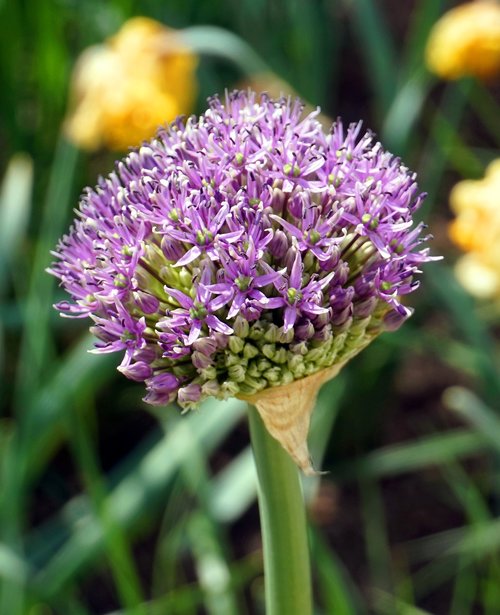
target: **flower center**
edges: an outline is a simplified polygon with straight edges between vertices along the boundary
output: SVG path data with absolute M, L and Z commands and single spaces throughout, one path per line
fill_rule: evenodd
M 404 251 L 404 246 L 400 243 L 399 243 L 397 239 L 392 239 L 389 244 L 392 249 L 393 249 L 395 253 L 400 254 Z
M 212 233 L 210 231 L 206 230 L 198 230 L 196 234 L 196 241 L 198 245 L 203 246 L 207 245 L 208 244 L 212 241 L 214 237 Z
M 283 170 L 286 176 L 294 175 L 292 176 L 297 177 L 300 175 L 300 167 L 296 164 L 292 164 L 288 163 L 284 165 Z
M 116 275 L 113 283 L 116 288 L 126 288 L 127 286 L 127 279 L 125 275 L 120 273 Z
M 379 225 L 379 221 L 378 217 L 374 216 L 373 216 L 369 213 L 364 213 L 361 219 L 363 223 L 366 227 L 367 225 L 370 230 L 375 230 L 378 226 Z
M 200 320 L 206 317 L 208 313 L 208 312 L 204 305 L 200 303 L 197 302 L 193 304 L 193 305 L 190 309 L 190 317 L 196 320 Z
M 320 233 L 316 230 L 314 229 L 305 234 L 305 238 L 309 240 L 309 242 L 313 245 L 317 244 L 321 237 Z
M 297 289 L 293 288 L 289 288 L 287 291 L 287 295 L 288 301 L 292 305 L 298 302 L 302 297 L 302 292 Z
M 243 291 L 247 290 L 250 286 L 252 279 L 251 277 L 247 276 L 240 276 L 235 279 L 235 283 L 239 289 L 239 290 Z

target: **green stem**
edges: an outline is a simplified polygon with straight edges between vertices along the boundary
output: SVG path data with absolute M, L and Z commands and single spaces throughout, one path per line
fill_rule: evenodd
M 259 483 L 259 504 L 264 556 L 266 607 L 266 615 L 312 615 L 311 575 L 304 503 L 297 467 L 282 447 L 267 431 L 256 409 L 249 406 L 250 433 Z

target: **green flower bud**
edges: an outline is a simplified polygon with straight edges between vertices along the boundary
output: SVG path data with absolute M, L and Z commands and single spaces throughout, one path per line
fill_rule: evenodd
M 279 327 L 277 341 L 284 344 L 288 344 L 293 341 L 294 336 L 294 332 L 293 328 L 291 328 L 287 331 L 285 333 L 284 328 L 285 327 Z
M 252 377 L 253 378 L 259 378 L 261 375 L 261 371 L 260 371 L 256 362 L 252 361 L 249 365 L 247 369 L 247 375 Z
M 264 344 L 261 349 L 263 355 L 269 359 L 273 360 L 274 355 L 276 351 L 276 345 L 274 344 Z
M 268 382 L 263 379 L 251 378 L 247 376 L 244 381 L 240 385 L 240 390 L 242 394 L 247 395 L 252 395 L 264 389 L 268 386 Z
M 238 315 L 235 320 L 233 326 L 234 333 L 239 337 L 245 338 L 249 335 L 250 327 L 248 321 L 240 315 Z
M 264 335 L 264 338 L 267 342 L 274 343 L 277 341 L 278 337 L 278 331 L 279 331 L 278 327 L 274 324 L 270 324 Z
M 233 366 L 229 367 L 228 372 L 229 377 L 232 381 L 239 382 L 243 382 L 245 379 L 246 373 L 244 367 L 241 365 L 231 365 Z
M 286 363 L 288 359 L 287 352 L 285 348 L 281 347 L 281 348 L 277 349 L 274 354 L 272 358 L 272 359 L 275 363 L 282 364 Z
M 297 354 L 295 355 L 291 355 L 288 360 L 288 368 L 293 372 L 298 371 L 299 367 L 304 365 L 304 358 L 301 354 Z
M 259 352 L 258 348 L 253 345 L 249 343 L 246 343 L 243 350 L 243 354 L 244 358 L 249 359 L 251 359 L 255 357 L 259 354 Z
M 265 331 L 264 327 L 260 321 L 256 321 L 250 328 L 249 334 L 248 337 L 253 340 L 257 341 L 263 338 Z
M 221 392 L 224 398 L 235 397 L 240 391 L 240 387 L 235 381 L 227 380 L 222 383 L 221 387 Z
M 225 365 L 226 367 L 230 367 L 234 365 L 242 365 L 246 366 L 247 364 L 247 360 L 242 357 L 238 355 L 227 353 L 226 352 L 225 361 Z
M 202 393 L 208 396 L 211 396 L 218 397 L 220 393 L 220 387 L 219 383 L 215 380 L 211 380 L 207 382 L 205 382 L 202 386 Z
M 193 274 L 190 272 L 184 267 L 182 267 L 179 271 L 179 279 L 181 287 L 185 289 L 191 289 L 193 286 Z
M 295 354 L 299 354 L 303 356 L 307 354 L 308 350 L 308 346 L 306 342 L 301 342 L 299 343 L 290 345 L 290 351 Z
M 308 362 L 314 362 L 314 363 L 320 360 L 321 358 L 325 353 L 323 346 L 318 348 L 314 348 L 308 351 L 306 355 L 305 356 L 305 360 Z
M 257 366 L 260 374 L 263 374 L 272 367 L 272 363 L 271 363 L 266 359 L 263 359 L 263 358 L 258 361 Z
M 241 353 L 245 345 L 245 343 L 243 339 L 237 336 L 231 336 L 228 341 L 228 345 L 230 350 L 235 354 L 237 354 Z
M 281 370 L 280 368 L 276 366 L 266 371 L 263 375 L 266 380 L 271 383 L 276 383 L 281 381 Z
M 200 375 L 206 380 L 212 380 L 216 378 L 217 376 L 217 372 L 215 367 L 211 366 L 203 369 L 199 371 Z

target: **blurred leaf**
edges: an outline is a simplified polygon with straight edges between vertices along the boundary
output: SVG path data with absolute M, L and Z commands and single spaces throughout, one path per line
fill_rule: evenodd
M 500 381 L 496 367 L 493 343 L 485 322 L 479 318 L 476 313 L 473 299 L 459 284 L 452 274 L 451 270 L 440 263 L 433 263 L 433 266 L 427 269 L 426 276 L 434 297 L 442 306 L 446 313 L 450 315 L 456 326 L 470 346 L 476 350 L 476 369 L 483 382 L 488 399 L 498 400 L 500 396 Z
M 176 588 L 167 594 L 146 604 L 148 615 L 163 615 L 173 613 L 176 615 L 185 615 L 197 612 L 196 609 L 203 604 L 203 593 L 197 584 L 187 584 L 183 586 Z M 254 579 L 257 574 L 262 574 L 262 569 L 260 559 L 253 556 L 249 556 L 244 559 L 237 562 L 232 565 L 232 589 L 235 591 L 242 591 Z M 106 615 L 129 615 L 129 613 L 123 610 L 115 610 Z
M 498 99 L 494 97 L 487 87 L 479 81 L 474 80 L 472 87 L 470 98 L 470 102 L 472 107 L 481 121 L 492 137 L 496 142 L 497 146 L 500 147 L 500 123 L 498 119 L 500 112 L 500 105 Z
M 212 479 L 210 489 L 208 493 L 208 506 L 215 519 L 222 523 L 234 522 L 256 501 L 257 493 L 257 479 L 252 449 L 249 445 Z
M 472 150 L 462 139 L 457 125 L 446 117 L 439 109 L 435 109 L 432 132 L 436 147 L 442 150 L 446 159 L 457 172 L 466 177 L 481 177 L 484 171 L 482 162 L 474 154 Z
M 419 470 L 433 465 L 445 463 L 455 459 L 480 453 L 490 448 L 490 444 L 483 436 L 466 429 L 454 429 L 442 434 L 435 434 L 414 441 L 387 446 L 374 451 L 360 458 L 340 463 L 331 469 L 332 476 L 337 480 L 345 481 L 365 477 L 378 477 L 394 475 Z
M 82 409 L 89 404 L 84 405 L 85 397 L 74 412 L 68 413 L 66 419 L 69 426 L 70 439 L 76 460 L 84 479 L 93 514 L 103 530 L 106 554 L 119 596 L 122 602 L 132 615 L 146 615 L 146 611 L 140 606 L 144 599 L 140 581 L 135 562 L 132 556 L 128 537 L 121 529 L 119 525 L 114 523 L 106 508 L 106 500 L 108 493 L 101 474 L 93 445 L 91 441 L 86 422 L 81 415 Z
M 181 31 L 180 34 L 184 43 L 196 53 L 210 55 L 224 59 L 229 62 L 234 63 L 246 75 L 265 73 L 269 73 L 270 69 L 267 65 L 249 45 L 245 41 L 235 34 L 222 28 L 214 26 L 192 26 Z
M 402 63 L 404 67 L 403 73 L 409 77 L 413 76 L 415 72 L 420 72 L 423 68 L 426 43 L 431 29 L 441 14 L 446 3 L 441 0 L 421 0 L 414 4 L 411 16 L 409 30 L 405 38 L 406 42 Z
M 408 143 L 409 138 L 413 131 L 421 113 L 429 90 L 430 82 L 426 74 L 418 74 L 408 79 L 398 90 L 388 108 L 381 131 L 381 139 L 391 152 L 404 157 L 407 155 Z
M 465 83 L 450 83 L 445 86 L 441 99 L 435 107 L 436 112 L 431 118 L 429 127 L 424 131 L 428 137 L 425 146 L 420 154 L 421 164 L 420 176 L 422 185 L 428 194 L 420 211 L 420 217 L 427 215 L 429 208 L 435 205 L 441 183 L 449 161 L 449 156 L 453 153 L 450 142 L 436 143 L 444 117 L 448 128 L 448 136 L 457 134 L 467 105 L 470 91 L 470 82 L 466 81 Z
M 497 413 L 481 402 L 479 398 L 470 391 L 461 387 L 455 386 L 447 389 L 443 396 L 444 403 L 451 409 L 457 413 L 469 423 L 478 430 L 485 439 L 490 442 L 491 446 L 500 451 L 500 419 Z
M 212 515 L 208 503 L 211 490 L 210 479 L 205 451 L 201 446 L 201 442 L 191 431 L 191 426 L 179 416 L 172 416 L 175 427 L 190 445 L 181 468 L 181 474 L 197 502 L 199 510 L 192 513 L 186 525 L 187 533 L 190 540 L 199 582 L 205 594 L 205 606 L 209 615 L 236 615 L 240 610 L 237 605 L 236 597 L 232 591 L 229 550 L 222 526 L 218 526 Z
M 70 412 L 75 399 L 85 395 L 88 390 L 97 391 L 104 381 L 109 379 L 114 370 L 116 358 L 110 355 L 99 355 L 89 354 L 88 350 L 92 347 L 93 337 L 86 334 L 62 359 L 57 370 L 47 384 L 39 390 L 36 397 L 26 408 L 20 420 L 19 448 L 18 453 L 21 466 L 20 470 L 24 469 L 31 478 L 42 470 L 45 462 L 52 451 L 58 435 L 61 431 L 61 420 L 66 412 Z
M 42 376 L 47 366 L 47 355 L 52 342 L 49 333 L 49 316 L 53 299 L 52 294 L 56 279 L 47 274 L 45 268 L 51 263 L 50 250 L 54 249 L 57 239 L 62 233 L 70 208 L 70 196 L 73 186 L 73 177 L 77 161 L 77 150 L 61 138 L 57 147 L 51 173 L 42 221 L 33 261 L 33 266 L 24 316 L 25 327 L 22 337 L 16 384 L 15 407 L 22 408 L 37 395 L 38 387 L 42 380 Z
M 469 566 L 465 566 L 463 561 L 459 559 L 454 585 L 452 598 L 449 611 L 451 615 L 469 615 L 473 613 L 474 605 L 474 600 L 477 588 L 477 575 L 475 570 Z
M 421 556 L 424 545 L 427 556 L 432 554 L 437 558 L 429 564 L 418 570 L 414 575 L 416 592 L 420 596 L 428 594 L 447 582 L 456 574 L 458 565 L 461 571 L 472 565 L 483 561 L 487 558 L 496 554 L 500 547 L 500 519 L 495 519 L 486 523 L 470 527 L 466 526 L 432 536 L 420 541 L 418 545 Z
M 15 583 L 23 584 L 30 573 L 24 560 L 21 558 L 7 545 L 0 543 L 0 577 L 6 578 Z
M 375 613 L 382 615 L 393 615 L 397 612 L 397 615 L 433 615 L 429 612 L 406 603 L 389 593 L 376 589 L 374 591 Z
M 375 98 L 375 104 L 379 117 L 383 117 L 384 110 L 390 107 L 396 91 L 398 68 L 391 32 L 380 10 L 379 5 L 375 0 L 356 0 L 348 3 L 352 15 L 354 28 L 357 35 L 359 51 L 363 54 L 366 67 L 366 76 L 371 82 Z
M 237 606 L 236 598 L 232 591 L 231 570 L 229 563 L 226 559 L 218 532 L 213 522 L 207 515 L 200 511 L 191 516 L 188 526 L 188 531 L 196 560 L 196 567 L 199 583 L 205 594 L 205 607 L 209 615 L 236 615 L 241 612 L 241 608 Z
M 329 547 L 324 538 L 315 530 L 311 529 L 310 536 L 313 565 L 317 573 L 317 582 L 320 595 L 327 614 L 344 615 L 362 615 L 367 612 L 362 605 L 362 600 L 353 581 L 333 550 Z
M 151 450 L 135 461 L 133 468 L 110 493 L 106 501 L 106 506 L 110 519 L 124 528 L 131 528 L 141 517 L 141 512 L 146 511 L 151 514 L 161 503 L 157 502 L 166 491 L 167 485 L 178 470 L 188 460 L 194 437 L 199 439 L 204 450 L 211 451 L 218 445 L 241 417 L 245 409 L 245 404 L 236 400 L 232 400 L 224 403 L 211 401 L 205 403 L 202 410 L 190 414 L 183 419 L 189 422 L 192 429 L 186 432 L 185 426 L 171 431 Z M 76 519 L 70 528 L 71 534 L 64 544 L 32 581 L 42 596 L 54 595 L 88 562 L 99 555 L 102 550 L 104 542 L 103 530 L 91 513 L 86 513 Z M 66 517 L 65 511 L 72 506 L 70 502 L 61 513 L 61 520 Z M 38 535 L 38 543 L 44 544 L 43 531 Z M 88 508 L 88 503 L 81 499 L 80 508 Z M 49 527 L 47 540 L 53 528 Z M 36 559 L 36 552 L 30 555 Z
M 480 492 L 475 482 L 457 462 L 441 468 L 450 488 L 463 508 L 470 526 L 476 526 L 491 520 L 491 515 L 488 508 L 488 504 Z M 459 555 L 456 567 L 456 575 L 454 580 L 453 593 L 450 608 L 450 615 L 466 615 L 472 612 L 477 585 L 477 573 L 474 567 L 470 565 L 469 557 L 467 553 Z
M 2 183 L 0 197 L 0 296 L 5 289 L 4 286 L 6 282 L 7 267 L 14 265 L 23 244 L 31 206 L 33 183 L 33 160 L 26 154 L 16 154 L 11 158 Z
M 370 572 L 371 586 L 376 589 L 393 592 L 393 578 L 389 542 L 387 532 L 383 500 L 379 486 L 375 480 L 362 479 L 359 484 L 362 506 L 363 526 L 366 554 Z

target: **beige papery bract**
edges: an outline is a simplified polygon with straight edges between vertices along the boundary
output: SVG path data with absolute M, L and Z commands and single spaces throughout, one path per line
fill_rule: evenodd
M 306 475 L 314 475 L 318 473 L 312 466 L 307 440 L 311 417 L 316 401 L 319 390 L 324 383 L 336 376 L 346 363 L 341 363 L 322 370 L 310 376 L 295 381 L 289 384 L 266 389 L 254 395 L 248 396 L 239 396 L 239 398 L 249 402 L 256 407 L 268 431 L 283 447 Z

